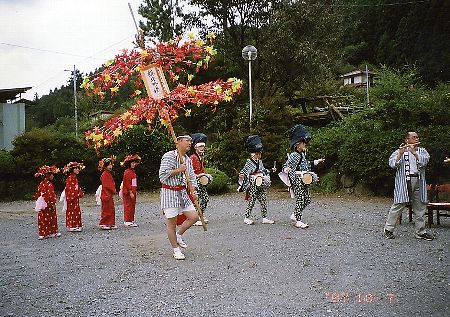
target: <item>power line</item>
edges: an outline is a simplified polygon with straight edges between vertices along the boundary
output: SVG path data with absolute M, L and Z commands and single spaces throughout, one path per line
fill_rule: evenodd
M 72 54 L 68 54 L 66 55 L 71 55 L 79 57 L 83 57 L 84 58 L 80 60 L 75 63 L 75 64 L 79 64 L 88 59 L 90 59 L 105 60 L 103 59 L 93 57 L 95 56 L 119 44 L 120 44 L 133 37 L 134 36 L 127 36 L 127 37 L 104 48 L 96 52 L 90 56 L 85 56 Z M 64 71 L 62 70 L 57 73 L 46 79 L 38 84 L 34 85 L 33 88 L 35 89 L 47 83 L 60 76 Z M 50 52 L 54 53 L 54 50 Z M 6 44 L 4 43 L 0 43 L 1 44 Z M 38 49 L 36 50 L 40 50 L 42 49 Z M 13 46 L 15 45 L 10 45 Z M 43 50 L 46 51 L 48 50 Z
M 78 57 L 90 58 L 89 57 L 81 55 L 79 55 L 71 53 L 61 52 L 52 50 L 44 49 L 37 48 L 31 47 L 15 44 L 0 42 L 1 45 L 16 47 L 33 50 L 51 53 L 56 54 L 73 56 Z
M 393 6 L 408 5 L 412 4 L 416 4 L 427 3 L 431 1 L 429 0 L 419 0 L 415 1 L 399 2 L 386 3 L 382 3 L 374 4 L 376 3 L 370 4 L 322 4 L 314 3 L 316 4 L 305 3 L 303 4 L 308 5 L 322 7 L 374 7 Z

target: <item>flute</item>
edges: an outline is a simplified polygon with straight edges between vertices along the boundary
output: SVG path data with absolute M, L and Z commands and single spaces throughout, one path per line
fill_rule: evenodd
M 418 142 L 414 143 L 406 144 L 402 143 L 402 145 L 400 145 L 399 149 L 403 149 L 411 146 L 415 146 L 414 147 L 420 144 L 420 142 Z

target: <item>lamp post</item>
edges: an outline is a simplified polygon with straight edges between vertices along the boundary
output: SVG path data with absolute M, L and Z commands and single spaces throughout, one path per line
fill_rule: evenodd
M 74 101 L 74 108 L 75 126 L 75 134 L 77 141 L 78 139 L 78 122 L 77 105 L 77 101 L 76 92 L 77 94 L 76 87 L 76 71 L 75 64 L 73 70 L 74 71 L 68 70 L 64 70 L 66 71 L 70 71 L 72 75 L 73 79 L 73 83 Z
M 248 45 L 242 49 L 242 56 L 245 60 L 249 62 L 249 109 L 249 121 L 250 127 L 251 129 L 252 115 L 252 85 L 251 72 L 252 74 L 251 67 L 251 62 L 256 59 L 257 55 L 257 50 L 254 46 Z

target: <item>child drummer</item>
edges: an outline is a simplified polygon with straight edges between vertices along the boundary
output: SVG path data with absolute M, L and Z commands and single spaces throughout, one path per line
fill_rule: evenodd
M 261 207 L 262 221 L 263 224 L 274 224 L 273 220 L 267 218 L 267 190 L 271 183 L 270 178 L 270 171 L 264 167 L 261 159 L 263 147 L 260 137 L 257 135 L 250 135 L 245 142 L 245 146 L 251 157 L 246 162 L 239 174 L 239 186 L 238 191 L 242 192 L 246 191 L 246 199 L 248 199 L 248 204 L 245 213 L 244 220 L 244 224 L 251 225 L 255 223 L 251 218 L 251 213 L 257 199 L 259 202 Z M 276 171 L 276 167 L 271 170 Z
M 193 166 L 194 172 L 197 178 L 198 188 L 197 192 L 198 196 L 199 204 L 203 214 L 205 223 L 208 223 L 205 213 L 209 200 L 209 196 L 207 190 L 207 183 L 205 186 L 201 180 L 206 177 L 208 183 L 212 180 L 212 176 L 208 174 L 205 174 L 205 170 L 203 158 L 204 153 L 207 140 L 207 136 L 202 133 L 195 133 L 191 135 L 192 139 L 193 154 L 190 157 Z M 197 226 L 201 226 L 202 222 L 199 220 L 193 225 Z
M 283 166 L 282 171 L 288 175 L 291 187 L 290 187 L 296 200 L 294 213 L 290 217 L 291 220 L 295 221 L 295 227 L 305 229 L 310 226 L 306 223 L 302 222 L 302 212 L 311 201 L 311 197 L 308 184 L 304 183 L 299 172 L 310 172 L 315 183 L 318 179 L 317 175 L 311 171 L 311 165 L 317 165 L 325 160 L 322 158 L 311 162 L 306 160 L 306 155 L 307 147 L 311 139 L 311 135 L 303 125 L 299 124 L 290 129 L 290 148 L 294 151 L 288 155 L 288 159 Z

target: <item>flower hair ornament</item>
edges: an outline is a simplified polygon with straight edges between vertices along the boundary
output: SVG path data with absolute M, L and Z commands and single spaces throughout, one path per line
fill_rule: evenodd
M 139 155 L 135 154 L 133 155 L 127 155 L 124 159 L 120 164 L 122 167 L 134 161 L 135 162 L 140 163 L 141 159 L 141 157 Z
M 47 166 L 49 165 L 45 165 L 41 167 L 40 167 L 36 173 L 35 172 L 34 177 L 42 177 L 46 175 L 47 174 L 55 174 L 59 172 L 60 170 L 55 165 Z
M 81 170 L 85 169 L 85 165 L 83 163 L 75 162 L 70 162 L 64 166 L 63 169 L 63 173 L 66 174 L 70 173 L 74 170 L 72 169 L 79 168 L 81 172 Z
M 98 170 L 102 171 L 102 170 L 106 169 L 107 166 L 111 164 L 115 165 L 114 164 L 116 160 L 116 157 L 114 156 L 110 156 L 112 157 L 107 157 L 100 160 L 98 164 Z

